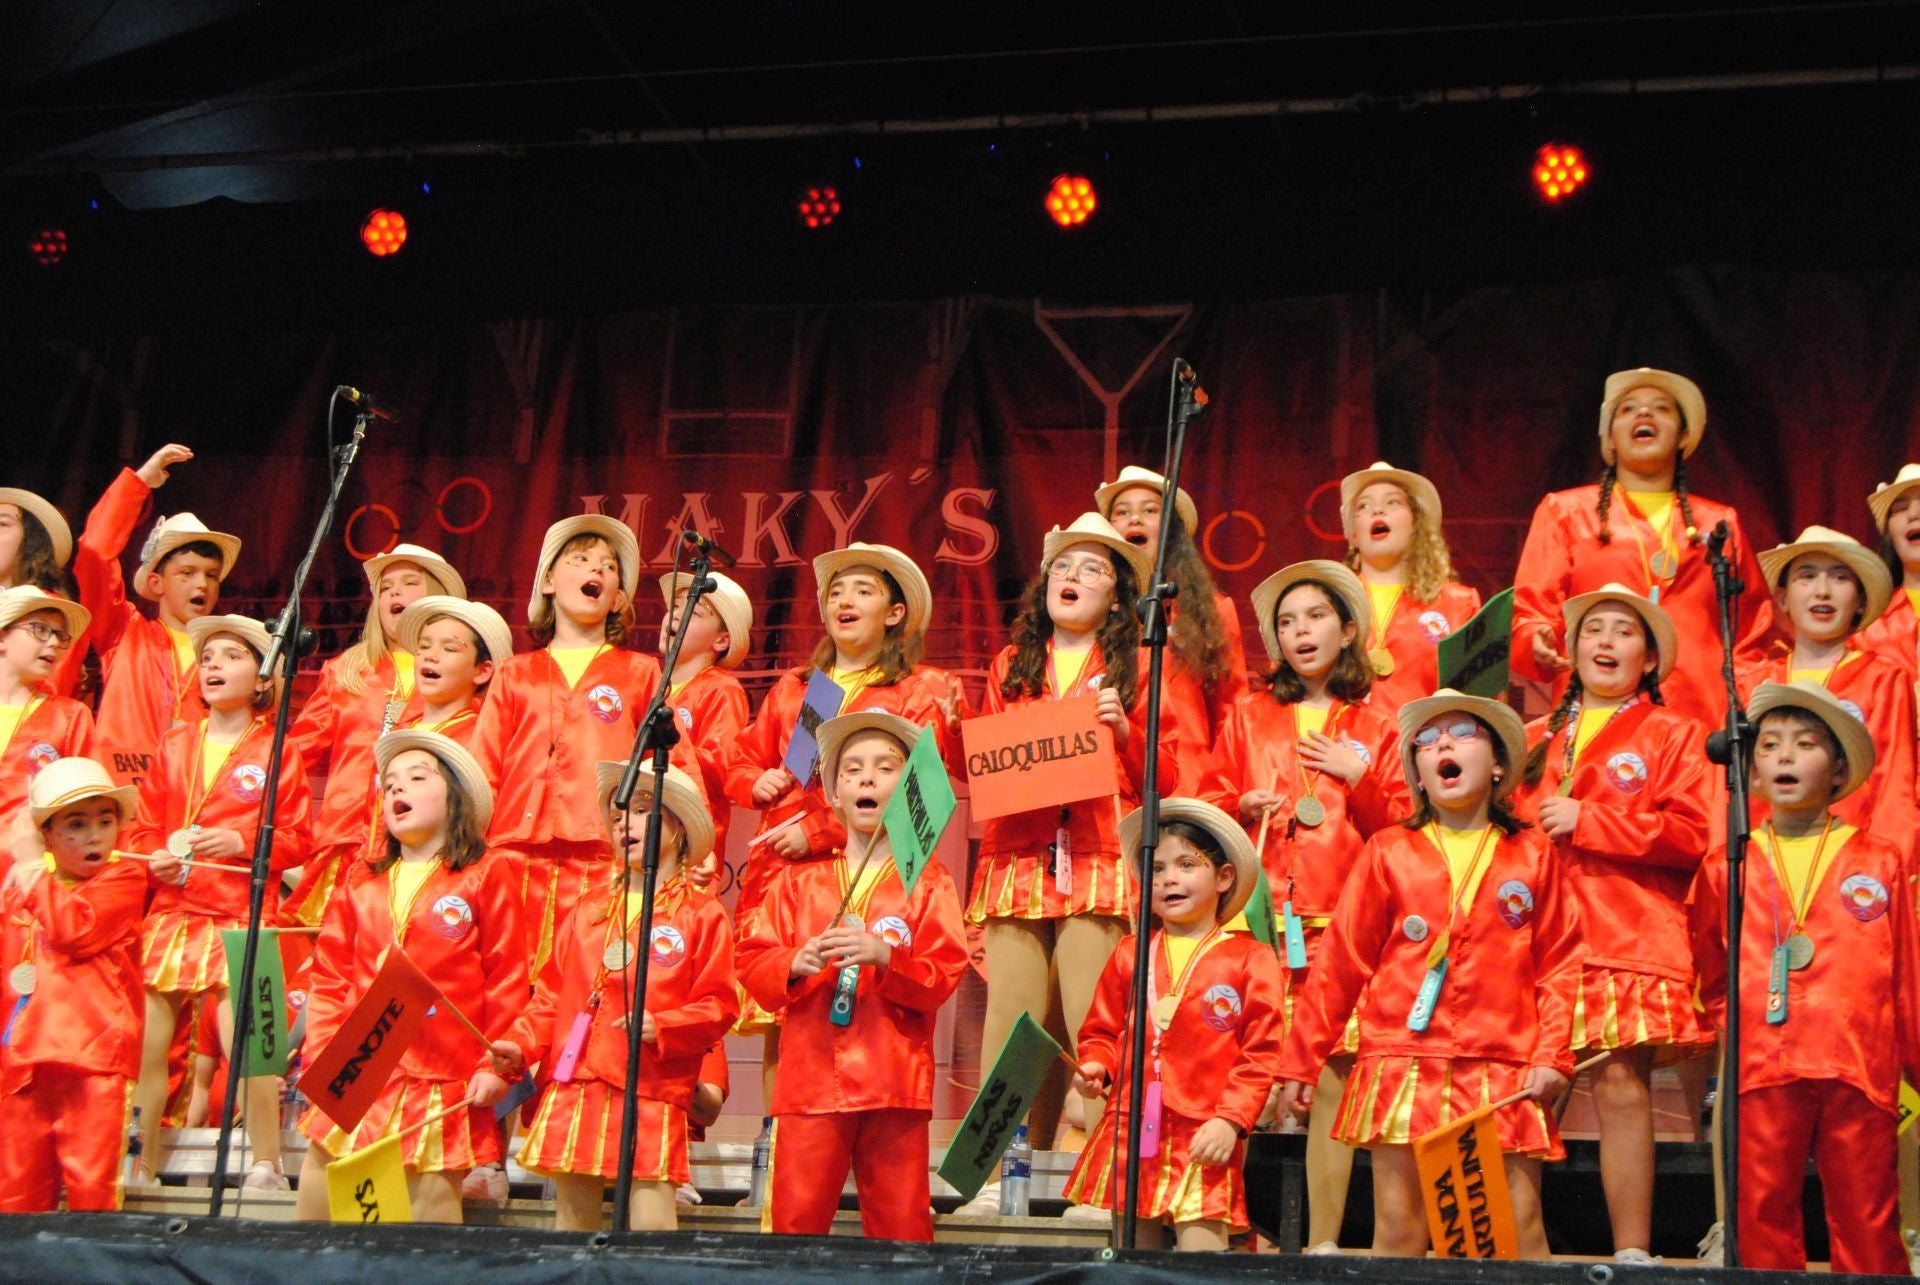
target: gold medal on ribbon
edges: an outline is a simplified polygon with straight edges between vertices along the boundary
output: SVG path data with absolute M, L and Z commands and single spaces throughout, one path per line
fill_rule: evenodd
M 182 860 L 189 860 L 193 854 L 193 840 L 196 827 L 176 829 L 169 835 L 166 844 L 167 851 L 173 856 Z
M 1788 968 L 1795 971 L 1802 970 L 1809 966 L 1815 955 L 1815 945 L 1812 939 L 1804 933 L 1795 933 L 1787 938 L 1784 944 Z
M 1649 568 L 1655 576 L 1663 579 L 1675 575 L 1680 567 L 1678 557 L 1672 552 L 1663 548 L 1652 555 L 1649 561 Z
M 1392 675 L 1396 668 L 1396 662 L 1390 651 L 1384 645 L 1370 649 L 1367 654 L 1370 664 L 1376 675 L 1384 678 Z
M 1295 816 L 1299 823 L 1310 828 L 1319 826 L 1326 820 L 1326 808 L 1315 796 L 1309 795 L 1300 799 L 1295 810 Z
M 17 965 L 9 972 L 9 984 L 17 995 L 28 996 L 34 993 L 37 982 L 37 970 L 35 964 L 29 961 Z
M 1561 777 L 1556 788 L 1556 794 L 1560 797 L 1568 797 L 1572 794 L 1573 786 L 1572 776 L 1568 774 Z
M 1178 996 L 1173 994 L 1159 996 L 1153 1004 L 1152 1019 L 1157 1028 L 1164 1033 L 1170 1026 L 1178 1007 Z
M 603 964 L 608 971 L 621 971 L 627 967 L 631 954 L 629 944 L 623 937 L 609 943 L 603 953 Z

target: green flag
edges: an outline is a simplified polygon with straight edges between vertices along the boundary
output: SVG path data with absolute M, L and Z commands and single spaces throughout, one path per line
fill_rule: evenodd
M 910 895 L 958 805 L 938 748 L 937 738 L 930 729 L 924 729 L 912 748 L 904 771 L 881 817 L 903 887 Z
M 1008 1038 L 976 1098 L 960 1125 L 937 1172 L 968 1201 L 975 1197 L 990 1177 L 1054 1061 L 1062 1056 L 1064 1050 L 1024 1011 Z
M 1513 606 L 1513 589 L 1509 588 L 1495 595 L 1464 626 L 1443 638 L 1437 647 L 1438 686 L 1493 699 L 1504 699 L 1510 682 L 1509 661 Z
M 1267 879 L 1263 872 L 1255 879 L 1255 887 L 1244 910 L 1252 936 L 1262 942 L 1278 950 L 1278 936 L 1274 905 Z
M 254 989 L 248 1030 L 242 1039 L 243 1061 L 237 1073 L 244 1077 L 283 1075 L 289 1066 L 290 1042 L 287 1034 L 285 989 L 282 959 L 277 930 L 263 929 L 259 935 L 253 980 Z M 238 995 L 246 936 L 245 930 L 221 930 L 228 968 L 230 994 Z

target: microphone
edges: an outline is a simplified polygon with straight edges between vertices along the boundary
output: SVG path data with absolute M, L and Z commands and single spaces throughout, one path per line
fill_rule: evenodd
M 400 417 L 396 412 L 381 403 L 369 392 L 345 385 L 341 385 L 336 388 L 336 395 L 361 408 L 367 414 L 377 419 L 391 423 L 398 422 Z
M 282 621 L 289 608 L 264 623 L 273 636 L 267 654 L 263 657 L 259 672 L 264 677 L 273 677 L 286 648 L 290 648 L 296 660 L 311 654 L 317 649 L 319 639 L 316 630 L 303 624 L 283 646 L 280 634 Z
M 1208 406 L 1209 398 L 1203 387 L 1199 385 L 1194 368 L 1182 358 L 1174 358 L 1174 369 L 1176 378 L 1182 386 L 1181 393 L 1191 404 L 1190 414 L 1198 414 Z
M 1724 519 L 1718 522 L 1708 538 L 1707 548 L 1710 555 L 1718 557 L 1723 555 L 1725 546 L 1730 536 L 1730 528 L 1728 522 Z
M 730 569 L 736 566 L 735 557 L 709 538 L 694 530 L 683 530 L 681 537 L 682 542 L 723 567 Z

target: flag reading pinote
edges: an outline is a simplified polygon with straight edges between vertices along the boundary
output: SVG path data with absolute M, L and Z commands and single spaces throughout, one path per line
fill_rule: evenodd
M 1518 1244 L 1496 1120 L 1499 1103 L 1486 1105 L 1414 1140 L 1413 1147 L 1434 1253 L 1442 1257 L 1485 1259 L 1518 1257 Z
M 435 986 L 398 947 L 389 949 L 366 993 L 345 1017 L 331 1042 L 314 1057 L 300 1076 L 300 1090 L 342 1130 L 352 1131 L 379 1095 L 397 1063 L 439 997 Z
M 976 822 L 1046 807 L 1057 807 L 1091 798 L 1114 795 L 1116 787 L 1116 755 L 1111 731 L 1097 720 L 1097 695 L 1021 704 L 1004 712 L 967 719 L 961 726 L 970 792 L 970 817 Z
M 881 817 L 899 877 L 909 896 L 958 806 L 938 745 L 938 739 L 931 729 L 923 728 L 910 752 L 904 771 Z

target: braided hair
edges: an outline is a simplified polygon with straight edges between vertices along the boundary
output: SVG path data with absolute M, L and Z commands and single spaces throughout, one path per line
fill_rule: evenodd
M 1548 717 L 1545 733 L 1539 742 L 1530 748 L 1522 770 L 1522 782 L 1529 787 L 1537 786 L 1544 776 L 1548 747 L 1555 736 L 1565 730 L 1571 719 L 1573 710 L 1583 694 L 1583 686 L 1577 672 L 1569 677 L 1567 689 Z M 1638 693 L 1655 705 L 1664 706 L 1656 668 L 1641 675 Z

